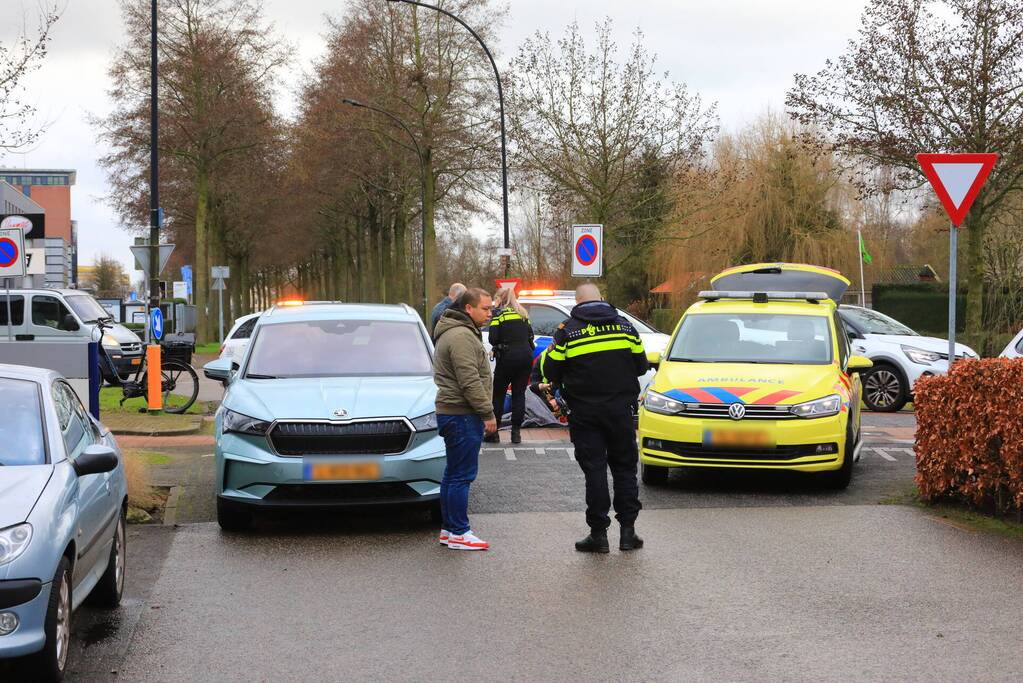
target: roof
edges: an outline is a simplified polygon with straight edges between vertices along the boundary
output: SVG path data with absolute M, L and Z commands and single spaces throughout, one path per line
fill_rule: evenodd
M 740 314 L 763 313 L 785 315 L 807 315 L 830 316 L 834 310 L 834 303 L 826 299 L 819 303 L 812 303 L 804 301 L 782 300 L 773 300 L 766 303 L 759 303 L 755 304 L 750 300 L 723 299 L 714 301 L 701 301 L 694 304 L 687 310 L 685 314 L 725 313 Z
M 932 266 L 928 264 L 907 264 L 891 266 L 885 269 L 874 279 L 874 284 L 915 284 L 921 282 L 941 282 L 940 278 Z
M 260 324 L 271 324 L 279 322 L 290 322 L 306 320 L 366 320 L 419 321 L 419 315 L 415 310 L 404 304 L 355 304 L 331 302 L 307 302 L 299 305 L 274 306 L 262 315 Z
M 65 175 L 69 176 L 69 184 L 74 185 L 76 181 L 76 169 L 49 169 L 27 168 L 0 168 L 0 176 L 10 176 L 55 175 Z
M 650 290 L 650 293 L 657 294 L 670 294 L 689 290 L 708 277 L 709 273 L 697 272 L 687 272 L 668 279 Z
M 47 369 L 29 366 L 5 364 L 0 364 L 0 378 L 7 378 L 28 380 L 40 383 L 45 383 L 52 379 L 61 377 L 60 373 Z

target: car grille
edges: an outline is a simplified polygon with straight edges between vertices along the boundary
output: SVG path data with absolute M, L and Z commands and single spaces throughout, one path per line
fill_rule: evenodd
M 126 355 L 138 355 L 142 353 L 142 347 L 141 343 L 125 343 L 121 345 L 122 353 Z
M 643 442 L 643 448 L 671 453 L 688 458 L 709 460 L 722 459 L 763 460 L 788 460 L 810 456 L 820 456 L 829 460 L 834 460 L 838 453 L 837 443 L 786 445 L 767 448 L 733 449 L 724 449 L 707 447 L 700 443 L 678 442 L 645 438 Z M 818 452 L 819 447 L 827 449 L 827 452 Z
M 409 444 L 413 432 L 403 420 L 381 420 L 340 424 L 336 423 L 278 423 L 270 433 L 271 443 L 277 453 L 283 456 L 323 455 L 384 455 L 404 452 Z
M 744 420 L 779 420 L 798 419 L 798 417 L 790 412 L 791 406 L 746 404 Z M 686 408 L 684 413 L 679 416 L 722 419 L 732 419 L 729 414 L 729 404 L 697 403 L 685 403 Z

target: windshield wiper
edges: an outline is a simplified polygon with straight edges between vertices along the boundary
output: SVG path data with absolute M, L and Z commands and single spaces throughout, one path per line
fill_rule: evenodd
M 271 375 L 257 374 L 250 373 L 245 375 L 245 379 L 279 379 L 279 377 Z
M 713 361 L 705 360 L 699 360 L 690 358 L 668 357 L 668 360 L 674 362 L 681 362 L 704 363 L 714 362 Z

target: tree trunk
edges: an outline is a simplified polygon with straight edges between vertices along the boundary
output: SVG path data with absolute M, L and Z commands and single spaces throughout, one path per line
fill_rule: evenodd
M 432 162 L 432 150 L 428 146 L 424 151 L 424 165 L 425 185 L 423 215 L 423 219 L 425 247 L 424 278 L 426 290 L 423 295 L 428 305 L 437 291 L 436 272 L 437 250 L 434 218 L 435 208 L 435 180 Z
M 957 278 L 960 283 L 966 283 L 969 288 L 967 296 L 965 318 L 965 332 L 971 343 L 977 346 L 975 350 L 982 355 L 988 353 L 986 332 L 983 319 L 985 290 L 984 283 L 984 268 L 985 264 L 984 237 L 987 222 L 982 206 L 974 206 L 965 223 L 968 241 L 967 250 L 967 267 L 964 273 Z
M 412 299 L 408 290 L 409 284 L 409 265 L 406 260 L 406 250 L 407 214 L 403 206 L 395 213 L 393 231 L 393 237 L 394 245 L 390 269 L 393 274 L 393 284 L 395 295 L 395 301 L 403 300 L 415 308 L 419 308 Z
M 208 240 L 207 223 L 209 208 L 210 191 L 208 174 L 203 167 L 197 170 L 196 185 L 195 246 L 194 292 L 197 318 L 197 329 L 198 343 L 209 343 L 213 338 L 210 299 L 210 264 L 208 258 Z

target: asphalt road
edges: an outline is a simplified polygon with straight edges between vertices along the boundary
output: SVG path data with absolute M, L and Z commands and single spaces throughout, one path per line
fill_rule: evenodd
M 908 679 L 913 680 L 1019 680 L 1023 675 L 1023 644 L 1017 619 L 1023 608 L 1023 544 L 952 526 L 913 507 L 881 505 L 910 491 L 915 464 L 908 443 L 890 435 L 913 428 L 912 414 L 865 416 L 868 445 L 847 492 L 827 492 L 801 477 L 675 476 L 665 488 L 643 487 L 639 528 L 648 546 L 635 553 L 593 557 L 577 554 L 570 543 L 584 533 L 581 475 L 566 442 L 485 449 L 472 501 L 473 525 L 495 545 L 489 553 L 458 553 L 436 546 L 434 527 L 420 511 L 326 515 L 300 514 L 262 522 L 253 534 L 223 535 L 212 521 L 212 459 L 203 447 L 180 448 L 161 476 L 180 481 L 177 527 L 133 527 L 130 534 L 128 595 L 123 608 L 111 613 L 85 609 L 77 613 L 70 681 L 543 680 L 764 680 Z

